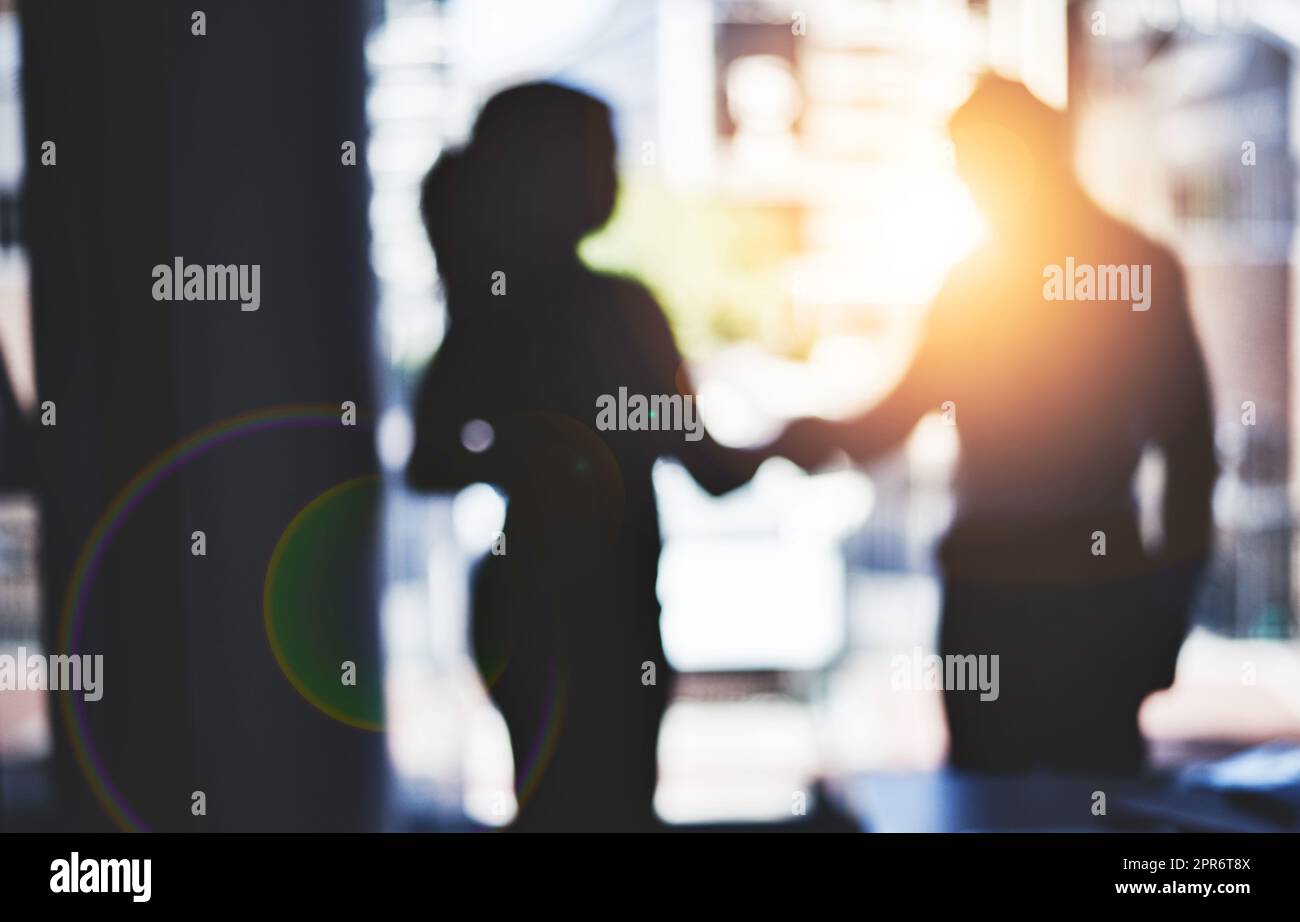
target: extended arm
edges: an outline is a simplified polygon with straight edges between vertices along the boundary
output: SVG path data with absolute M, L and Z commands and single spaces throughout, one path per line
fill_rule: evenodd
M 665 316 L 650 294 L 638 286 L 629 286 L 628 293 L 635 303 L 639 341 L 652 374 L 657 392 L 667 395 L 679 394 L 694 403 L 697 439 L 688 439 L 683 432 L 665 433 L 662 451 L 680 461 L 696 482 L 711 495 L 719 496 L 747 483 L 762 462 L 773 454 L 769 449 L 740 449 L 723 446 L 716 442 L 703 423 L 690 377 Z
M 778 452 L 806 468 L 814 468 L 826 462 L 836 450 L 842 450 L 858 463 L 869 462 L 903 443 L 925 413 L 939 408 L 942 395 L 942 353 L 935 324 L 931 322 L 911 363 L 899 383 L 875 406 L 856 416 L 840 420 L 805 418 L 792 423 L 774 446 Z

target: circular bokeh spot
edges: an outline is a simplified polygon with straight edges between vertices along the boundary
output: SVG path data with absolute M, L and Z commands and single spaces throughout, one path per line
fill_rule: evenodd
M 379 477 L 367 476 L 342 483 L 317 497 L 297 514 L 278 540 L 267 569 L 263 595 L 264 619 L 269 644 L 285 677 L 308 702 L 332 718 L 365 730 L 383 729 L 382 677 L 377 649 L 364 617 L 373 595 L 373 558 L 382 486 Z

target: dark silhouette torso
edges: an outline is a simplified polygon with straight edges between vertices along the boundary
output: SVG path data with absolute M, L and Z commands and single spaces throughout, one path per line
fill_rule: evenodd
M 956 514 L 939 552 L 945 587 L 940 648 L 950 655 L 1000 657 L 1002 693 L 992 702 L 964 690 L 945 690 L 954 764 L 982 770 L 1137 768 L 1144 757 L 1136 713 L 1147 693 L 1170 684 L 1195 582 L 1209 545 L 1211 492 L 1216 472 L 1205 370 L 1189 316 L 1180 267 L 1169 253 L 1098 210 L 1079 193 L 1052 210 L 1069 223 L 1022 229 L 992 241 L 953 271 L 932 309 L 913 362 L 899 385 L 874 409 L 835 428 L 835 439 L 862 460 L 900 443 L 925 412 L 947 410 L 956 424 L 961 449 L 955 475 Z M 1125 265 L 1130 276 L 1149 267 L 1149 307 L 1133 310 L 1134 293 L 1126 300 L 1068 300 L 1045 297 L 1045 267 Z M 1163 538 L 1158 547 L 1143 547 L 1134 495 L 1134 473 L 1148 448 L 1164 457 Z
M 652 825 L 656 733 L 670 679 L 660 640 L 655 585 L 661 545 L 651 475 L 655 459 L 680 447 L 681 433 L 595 429 L 597 398 L 627 388 L 630 393 L 672 393 L 680 361 L 665 320 L 651 297 L 634 283 L 590 273 L 573 260 L 536 275 L 512 274 L 506 298 L 478 297 L 453 325 L 421 392 L 418 426 L 457 431 L 462 421 L 482 417 L 496 428 L 489 466 L 474 476 L 499 484 L 507 492 L 506 554 L 486 557 L 474 579 L 473 644 L 482 674 L 511 731 L 521 812 L 519 828 L 642 828 Z M 652 663 L 654 684 L 641 681 Z M 414 479 L 422 462 L 418 455 L 411 464 Z

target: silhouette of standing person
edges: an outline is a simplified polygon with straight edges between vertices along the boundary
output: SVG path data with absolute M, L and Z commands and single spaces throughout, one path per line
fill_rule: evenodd
M 591 96 L 553 84 L 537 83 L 508 88 L 484 104 L 465 148 L 442 155 L 422 184 L 422 212 L 443 280 L 450 322 L 446 338 L 419 387 L 409 481 L 418 488 L 449 491 L 480 481 L 498 485 L 507 496 L 503 554 L 488 555 L 475 572 L 471 641 L 482 676 L 507 725 L 516 764 L 517 829 L 620 830 L 656 828 L 653 806 L 657 735 L 671 680 L 660 639 L 655 588 L 661 543 L 650 471 L 657 457 L 675 456 L 704 488 L 717 495 L 748 481 L 764 455 L 721 448 L 706 435 L 690 441 L 680 429 L 598 429 L 599 400 L 620 395 L 690 395 L 690 385 L 665 317 L 651 295 L 635 282 L 591 272 L 574 252 L 580 238 L 607 222 L 616 196 L 615 147 L 609 108 Z
M 959 172 L 985 215 L 989 231 L 982 247 L 952 271 L 929 313 L 917 352 L 900 383 L 873 410 L 847 421 L 805 420 L 791 425 L 781 450 L 807 465 L 837 446 L 861 461 L 900 445 L 923 414 L 945 407 L 954 416 L 961 450 L 955 473 L 956 515 L 938 553 L 945 586 L 940 644 L 944 655 L 999 655 L 999 696 L 983 701 L 979 691 L 944 689 L 953 765 L 973 770 L 1082 769 L 1132 770 L 1145 758 L 1136 715 L 1144 696 L 1171 683 L 1196 581 L 1211 544 L 1211 490 L 1217 474 L 1205 367 L 1189 315 L 1180 265 L 1170 253 L 1098 209 L 1072 176 L 1064 118 L 1015 83 L 989 76 L 950 120 Z M 1146 448 L 1158 449 L 1165 463 L 1161 547 L 1143 548 L 1133 493 L 1134 472 Z M 1130 291 L 1122 290 L 1108 266 L 1126 266 Z M 1092 287 L 1084 287 L 1085 266 L 1094 268 Z

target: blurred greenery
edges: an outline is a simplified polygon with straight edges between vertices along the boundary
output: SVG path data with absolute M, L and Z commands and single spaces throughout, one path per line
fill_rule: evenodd
M 623 182 L 614 215 L 605 228 L 583 240 L 579 250 L 583 259 L 591 268 L 636 278 L 652 291 L 667 314 L 684 355 L 695 358 L 731 341 L 752 340 L 776 352 L 790 351 L 789 261 L 799 248 L 800 213 L 796 206 L 742 204 L 671 194 L 651 179 L 632 176 Z

